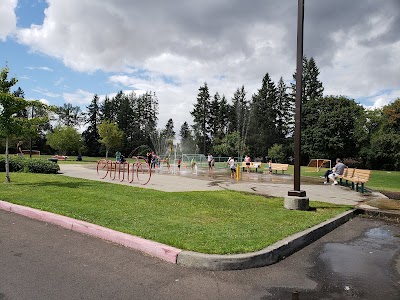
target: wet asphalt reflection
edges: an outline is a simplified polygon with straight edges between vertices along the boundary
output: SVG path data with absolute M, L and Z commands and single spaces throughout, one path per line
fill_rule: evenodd
M 319 247 L 316 254 L 316 262 L 307 275 L 318 283 L 318 288 L 313 291 L 298 291 L 298 299 L 316 300 L 325 299 L 339 299 L 348 300 L 352 299 L 391 300 L 400 300 L 400 226 L 393 224 L 386 224 L 382 223 L 383 225 L 368 229 L 359 237 L 347 242 L 326 243 Z M 273 294 L 276 299 L 287 299 L 288 293 L 276 290 Z

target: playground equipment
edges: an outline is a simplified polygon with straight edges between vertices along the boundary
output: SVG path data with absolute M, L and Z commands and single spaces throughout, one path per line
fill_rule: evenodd
M 124 162 L 117 162 L 105 159 L 99 160 L 97 164 L 97 174 L 102 180 L 108 176 L 113 180 L 117 179 L 122 182 L 126 179 L 130 183 L 134 182 L 136 175 L 136 181 L 142 185 L 146 185 L 150 181 L 151 177 L 151 170 L 150 166 L 147 161 L 146 157 L 140 156 L 135 156 L 131 158 L 134 160 L 132 163 L 126 161 Z
M 308 165 L 307 166 L 307 172 L 315 172 L 313 171 L 319 172 L 322 167 L 327 167 L 332 168 L 331 164 L 331 160 L 327 159 L 311 159 Z M 315 170 L 312 168 L 316 168 Z

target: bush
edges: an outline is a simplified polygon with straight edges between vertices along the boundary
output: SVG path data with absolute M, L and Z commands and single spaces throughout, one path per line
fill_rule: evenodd
M 49 174 L 53 173 L 57 173 L 60 169 L 58 164 L 53 162 L 42 159 L 32 159 L 28 158 L 20 157 L 9 156 L 9 162 L 10 172 L 19 172 L 42 173 Z M 5 172 L 5 156 L 0 156 L 0 172 Z

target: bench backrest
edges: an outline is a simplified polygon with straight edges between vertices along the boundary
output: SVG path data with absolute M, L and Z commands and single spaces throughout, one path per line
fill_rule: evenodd
M 353 177 L 355 169 L 353 168 L 345 168 L 344 172 L 342 176 L 342 177 L 346 177 L 349 178 Z
M 355 169 L 354 171 L 353 178 L 357 178 L 359 180 L 368 181 L 371 175 L 371 170 L 361 169 Z
M 288 168 L 289 164 L 272 163 L 271 163 L 271 168 L 274 170 L 281 170 L 285 171 L 289 169 Z

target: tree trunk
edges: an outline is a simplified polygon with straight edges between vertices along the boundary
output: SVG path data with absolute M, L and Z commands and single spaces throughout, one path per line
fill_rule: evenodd
M 106 161 L 108 158 L 108 152 L 109 152 L 107 148 L 106 150 Z
M 6 177 L 6 182 L 8 183 L 10 182 L 9 165 L 9 154 L 8 147 L 9 149 L 9 144 L 8 135 L 6 138 L 6 143 L 5 160 Z

